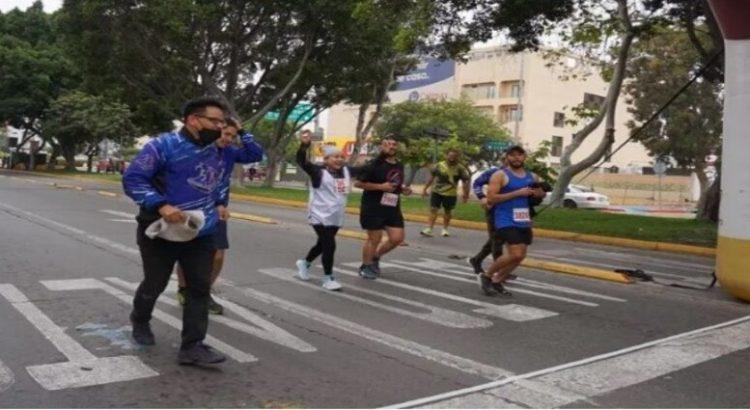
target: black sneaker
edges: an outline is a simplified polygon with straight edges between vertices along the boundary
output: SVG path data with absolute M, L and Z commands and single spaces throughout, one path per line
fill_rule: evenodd
M 378 276 L 380 276 L 381 272 L 379 264 L 380 259 L 378 257 L 374 257 L 372 260 L 372 264 L 370 265 L 372 269 L 376 274 Z
M 512 296 L 512 293 L 507 290 L 503 287 L 502 283 L 498 283 L 492 282 L 491 285 L 494 290 L 499 294 L 503 296 Z
M 184 307 L 186 305 L 187 301 L 188 294 L 187 289 L 186 287 L 179 287 L 177 293 L 177 299 L 180 305 Z
M 206 365 L 222 363 L 226 360 L 226 357 L 216 352 L 209 346 L 202 343 L 196 343 L 193 347 L 186 349 L 180 349 L 178 356 L 178 363 L 181 365 Z
M 155 345 L 155 339 L 154 335 L 151 330 L 149 323 L 142 324 L 134 322 L 132 314 L 130 318 L 132 327 L 132 336 L 136 343 L 147 346 Z
M 477 275 L 477 280 L 481 290 L 488 296 L 492 296 L 496 293 L 493 287 L 490 279 L 484 274 Z
M 208 310 L 210 314 L 218 315 L 222 315 L 223 313 L 223 306 L 219 304 L 215 301 L 213 297 L 209 297 L 208 306 Z
M 475 274 L 485 273 L 484 272 L 484 270 L 483 270 L 481 261 L 476 260 L 474 257 L 469 257 L 468 259 L 467 257 L 467 262 L 473 269 Z

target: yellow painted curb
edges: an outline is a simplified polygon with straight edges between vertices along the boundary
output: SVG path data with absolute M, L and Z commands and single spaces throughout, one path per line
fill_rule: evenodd
M 97 191 L 98 194 L 101 195 L 109 197 L 116 197 L 117 195 L 118 194 L 106 191 Z
M 83 191 L 84 189 L 83 187 L 79 186 L 74 186 L 74 189 L 79 191 Z
M 230 212 L 231 218 L 268 224 L 278 224 L 278 222 L 272 219 L 265 217 L 248 214 L 235 212 Z
M 604 280 L 627 284 L 635 282 L 626 275 L 612 271 L 582 266 L 573 265 L 555 262 L 543 261 L 531 258 L 526 258 L 520 265 L 527 268 L 533 268 L 569 274 L 579 276 Z

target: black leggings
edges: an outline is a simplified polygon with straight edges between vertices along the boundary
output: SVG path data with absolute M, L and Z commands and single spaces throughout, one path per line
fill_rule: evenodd
M 312 225 L 318 237 L 316 244 L 310 250 L 306 258 L 308 263 L 312 263 L 318 256 L 322 254 L 322 262 L 325 275 L 332 275 L 333 267 L 334 255 L 336 247 L 335 237 L 340 227 L 336 226 Z

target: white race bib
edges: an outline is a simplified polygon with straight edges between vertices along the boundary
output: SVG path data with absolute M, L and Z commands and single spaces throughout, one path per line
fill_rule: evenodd
M 392 207 L 396 207 L 398 205 L 399 195 L 397 194 L 384 192 L 381 199 L 381 205 Z
M 530 213 L 529 208 L 514 208 L 513 211 L 513 221 L 516 222 L 522 222 L 526 223 L 531 222 Z
M 347 185 L 347 180 L 344 178 L 336 178 L 335 181 L 335 186 L 336 192 L 342 194 L 346 194 L 348 186 Z

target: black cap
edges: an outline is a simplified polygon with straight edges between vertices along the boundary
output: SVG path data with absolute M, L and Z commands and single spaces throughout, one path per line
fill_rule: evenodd
M 507 155 L 513 152 L 517 152 L 522 154 L 526 154 L 526 152 L 524 148 L 520 145 L 513 145 L 505 150 L 505 154 Z

